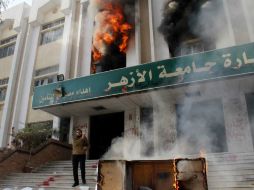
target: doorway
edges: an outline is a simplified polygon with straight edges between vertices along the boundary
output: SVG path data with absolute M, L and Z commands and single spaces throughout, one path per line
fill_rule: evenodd
M 111 145 L 114 138 L 123 136 L 124 128 L 124 112 L 119 112 L 121 113 L 114 113 L 103 115 L 91 116 L 90 121 L 90 147 L 89 158 L 92 159 L 100 159 L 107 151 Z
M 59 141 L 61 142 L 68 143 L 69 141 L 70 124 L 70 118 L 60 118 L 60 122 L 59 137 Z

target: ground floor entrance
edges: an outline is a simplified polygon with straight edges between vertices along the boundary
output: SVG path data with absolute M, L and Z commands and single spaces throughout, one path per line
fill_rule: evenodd
M 114 113 L 103 115 L 101 115 L 91 116 L 90 121 L 90 146 L 89 159 L 100 159 L 107 151 L 111 145 L 112 144 L 112 140 L 123 135 L 124 129 L 124 112 L 120 112 L 118 113 Z

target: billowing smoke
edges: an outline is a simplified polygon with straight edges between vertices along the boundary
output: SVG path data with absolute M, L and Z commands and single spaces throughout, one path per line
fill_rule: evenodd
M 113 140 L 112 145 L 107 153 L 102 157 L 105 159 L 144 160 L 151 159 L 171 159 L 183 155 L 199 155 L 200 151 L 211 152 L 218 152 L 225 151 L 227 148 L 224 140 L 223 131 L 224 121 L 221 101 L 213 100 L 209 102 L 196 102 L 191 98 L 187 98 L 177 103 L 173 101 L 173 97 L 169 96 L 172 100 L 166 100 L 157 92 L 153 92 L 149 94 L 152 101 L 153 114 L 147 117 L 152 117 L 153 123 L 153 127 L 150 126 L 149 122 L 141 123 L 138 134 L 130 134 L 124 137 L 120 137 Z M 194 90 L 198 90 L 195 88 L 190 86 Z
M 226 35 L 228 35 L 227 26 L 225 17 L 225 13 L 223 5 L 223 1 L 219 0 L 192 0 L 188 1 L 182 0 L 168 0 L 165 4 L 163 10 L 163 19 L 159 28 L 159 32 L 163 34 L 164 38 L 168 45 L 170 54 L 174 57 L 178 55 L 183 43 L 191 39 L 199 39 L 205 45 L 204 50 L 210 50 L 215 48 L 215 44 L 221 40 L 225 40 Z
M 196 0 L 168 0 L 165 4 L 163 11 L 163 19 L 159 28 L 159 31 L 163 34 L 166 41 L 168 43 L 170 54 L 174 56 L 176 51 L 176 48 L 179 46 L 182 39 L 187 33 L 190 33 L 190 26 L 194 24 L 195 20 L 203 2 L 204 1 Z
M 216 83 L 204 85 L 200 89 L 200 85 L 190 86 L 185 88 L 185 92 L 192 92 L 185 94 L 182 92 L 177 95 L 168 94 L 165 100 L 165 96 L 161 97 L 159 92 L 154 92 L 150 94 L 151 100 L 151 106 L 153 109 L 153 125 L 152 129 L 145 123 L 139 129 L 139 133 L 119 138 L 114 140 L 110 149 L 104 156 L 105 159 L 125 159 L 129 160 L 142 159 L 164 159 L 174 158 L 182 155 L 198 153 L 201 149 L 207 152 L 227 152 L 229 148 L 227 144 L 226 135 L 225 127 L 227 126 L 224 116 L 232 115 L 230 119 L 239 114 L 239 108 L 232 109 L 225 106 L 224 97 L 239 97 L 237 88 L 233 84 L 230 88 L 226 81 L 221 81 L 219 85 L 217 81 Z M 189 33 L 203 39 L 209 39 L 219 47 L 223 47 L 232 46 L 233 42 L 229 39 L 228 28 L 229 23 L 226 20 L 225 11 L 223 1 L 216 0 L 212 1 L 183 1 L 167 1 L 167 6 L 164 11 L 164 17 L 160 29 L 163 33 L 167 41 L 175 45 L 175 49 L 179 47 L 186 28 Z M 232 25 L 236 23 L 240 14 L 235 12 L 240 4 L 230 4 L 229 8 L 230 10 Z M 241 115 L 241 123 L 236 125 L 246 127 L 248 125 L 245 120 Z M 254 2 L 248 1 L 248 7 L 254 7 Z M 153 142 L 154 146 L 146 146 Z M 244 15 L 242 9 L 240 16 Z M 244 133 L 241 137 L 248 136 Z M 240 144 L 238 149 L 244 145 Z M 173 47 L 172 52 L 176 52 Z M 201 94 L 205 91 L 205 95 Z M 171 14 L 171 17 L 166 16 Z

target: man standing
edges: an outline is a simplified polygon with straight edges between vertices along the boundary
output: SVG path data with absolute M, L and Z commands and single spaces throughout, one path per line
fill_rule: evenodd
M 73 139 L 73 143 L 72 158 L 73 172 L 74 182 L 75 183 L 71 186 L 74 187 L 79 185 L 78 170 L 78 166 L 80 162 L 81 175 L 82 183 L 85 184 L 86 184 L 85 173 L 85 167 L 86 153 L 88 146 L 88 140 L 87 140 L 85 132 L 80 129 L 77 129 L 75 133 L 75 135 Z

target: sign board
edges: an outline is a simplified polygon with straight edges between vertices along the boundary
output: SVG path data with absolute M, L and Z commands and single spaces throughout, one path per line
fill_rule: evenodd
M 254 43 L 222 49 L 219 49 L 207 52 L 164 60 L 136 66 L 132 67 L 124 68 L 92 75 L 42 86 L 35 88 L 33 100 L 33 108 L 37 109 L 50 106 L 94 99 L 143 91 L 166 87 L 181 85 L 195 82 L 222 78 L 253 73 L 254 73 Z

